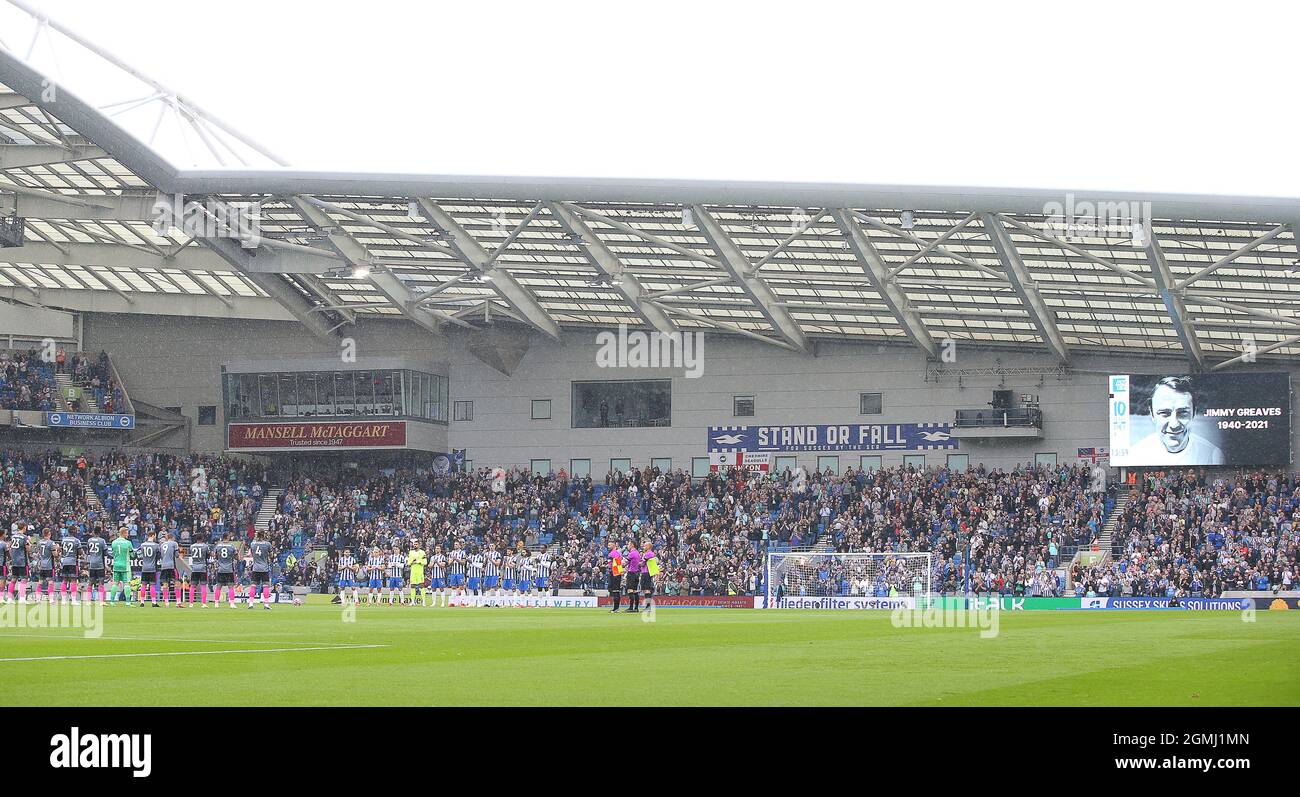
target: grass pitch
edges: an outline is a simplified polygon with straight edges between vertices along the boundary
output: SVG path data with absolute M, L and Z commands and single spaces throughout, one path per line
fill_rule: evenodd
M 315 601 L 303 607 L 186 609 L 114 606 L 105 610 L 102 637 L 86 639 L 81 631 L 0 627 L 0 705 L 327 705 L 991 705 L 1300 706 L 1300 612 L 1259 612 L 1250 624 L 1238 612 L 1128 611 L 1002 612 L 997 638 L 981 639 L 977 629 L 895 629 L 888 612 L 659 609 L 652 624 L 630 614 L 578 609 L 359 607 L 350 623 L 340 606 Z

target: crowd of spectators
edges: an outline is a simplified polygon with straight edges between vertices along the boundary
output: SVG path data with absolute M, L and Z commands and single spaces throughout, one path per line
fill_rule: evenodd
M 1217 597 L 1228 590 L 1291 590 L 1297 581 L 1297 527 L 1300 523 L 1300 483 L 1296 475 L 1262 471 L 1228 476 L 1188 470 L 1145 476 L 1122 511 L 1112 542 L 1114 556 L 1099 566 L 1075 568 L 1076 593 L 1102 596 Z
M 735 469 L 693 480 L 686 472 L 635 468 L 600 480 L 561 473 L 541 477 L 521 470 L 439 474 L 417 467 L 328 469 L 273 478 L 251 461 L 198 455 L 114 454 L 97 458 L 5 452 L 0 454 L 0 520 L 53 527 L 126 526 L 134 540 L 169 530 L 182 542 L 217 539 L 227 531 L 248 540 L 264 492 L 271 483 L 284 484 L 268 528 L 276 550 L 294 555 L 285 580 L 322 589 L 332 582 L 339 552 L 411 547 L 515 550 L 522 546 L 549 549 L 555 587 L 592 591 L 605 587 L 608 549 L 647 539 L 659 556 L 659 591 L 671 595 L 760 594 L 766 552 L 931 552 L 931 591 L 1055 597 L 1069 591 L 1059 573 L 1072 567 L 1070 582 L 1075 595 L 1215 596 L 1232 589 L 1291 589 L 1297 579 L 1297 521 L 1300 517 L 1300 481 L 1277 471 L 1216 477 L 1192 470 L 1147 477 L 1118 516 L 1113 557 L 1092 568 L 1070 563 L 1074 549 L 1097 545 L 1111 500 L 1084 466 L 946 469 L 888 468 L 865 472 L 771 474 Z M 837 575 L 833 564 L 816 575 L 856 594 L 911 591 L 916 573 L 901 566 L 877 568 L 876 580 L 860 572 Z M 103 506 L 94 510 L 86 501 L 85 485 L 92 486 Z M 826 585 L 799 585 L 814 595 Z
M 53 411 L 57 409 L 54 370 L 51 365 L 42 361 L 35 350 L 24 352 L 0 351 L 0 409 L 17 410 Z
M 72 378 L 73 384 L 93 395 L 95 404 L 103 413 L 124 412 L 125 404 L 121 387 L 113 377 L 107 353 L 102 351 L 93 359 L 88 355 L 81 353 L 74 353 L 69 359 L 61 348 L 57 353 L 56 364 L 59 371 L 69 373 Z M 80 399 L 72 399 L 71 408 L 74 413 L 91 409 Z
M 138 544 L 150 534 L 172 533 L 183 545 L 195 540 L 217 540 L 228 530 L 245 540 L 251 536 L 254 517 L 264 490 L 262 467 L 249 462 L 199 455 L 148 454 L 65 457 L 57 452 L 31 454 L 18 451 L 0 451 L 0 521 L 5 529 L 20 520 L 58 532 L 70 528 L 80 535 L 99 525 L 106 530 L 127 526 L 130 540 Z M 99 506 L 92 506 L 86 497 L 88 485 L 98 497 Z
M 252 461 L 196 454 L 186 455 L 151 453 L 147 454 L 114 454 L 92 460 L 82 457 L 77 460 L 77 468 L 83 471 L 102 503 L 112 525 L 127 527 L 132 540 L 143 540 L 148 533 L 171 532 L 183 545 L 192 540 L 216 541 L 228 531 L 246 541 L 251 535 L 255 516 L 265 489 L 265 469 Z
M 20 519 L 41 528 L 89 530 L 101 517 L 87 504 L 83 472 L 56 453 L 28 454 L 16 451 L 0 451 L 0 521 L 6 531 Z
M 1106 512 L 1106 496 L 1092 492 L 1088 467 L 947 470 L 891 468 L 868 472 L 772 474 L 734 470 L 694 480 L 684 472 L 648 468 L 608 474 L 601 484 L 562 472 L 544 477 L 513 469 L 494 476 L 491 470 L 436 476 L 425 471 L 397 469 L 298 476 L 287 485 L 271 527 L 276 544 L 306 550 L 325 549 L 331 559 L 344 549 L 355 553 L 373 546 L 407 548 L 415 538 L 425 547 L 513 550 L 522 545 L 550 547 L 555 558 L 555 577 L 560 588 L 597 590 L 606 583 L 605 555 L 611 546 L 649 539 L 664 570 L 659 581 L 665 594 L 752 594 L 762 589 L 764 555 L 768 550 L 811 549 L 846 552 L 932 552 L 933 591 L 1057 595 L 1064 588 L 1055 572 L 1064 549 L 1096 539 Z

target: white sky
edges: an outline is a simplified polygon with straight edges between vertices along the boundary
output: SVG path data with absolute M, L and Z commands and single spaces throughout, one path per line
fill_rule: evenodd
M 417 2 L 413 0 L 225 0 L 216 3 L 169 0 L 28 0 L 274 150 L 297 168 L 418 173 L 786 180 L 1300 196 L 1295 56 L 1300 4 L 1090 2 L 1086 4 L 992 3 L 632 2 Z M 7 32 L 0 21 L 0 36 L 22 54 L 28 38 Z M 85 74 L 67 81 L 81 94 Z

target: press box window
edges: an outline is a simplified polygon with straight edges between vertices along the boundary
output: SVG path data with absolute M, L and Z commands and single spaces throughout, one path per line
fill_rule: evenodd
M 882 393 L 860 393 L 860 414 L 867 415 L 875 415 L 882 414 L 883 408 Z
M 736 417 L 751 417 L 755 415 L 755 399 L 753 395 L 733 396 L 733 415 Z
M 670 427 L 671 411 L 671 380 L 629 380 L 625 381 L 572 382 L 572 428 L 635 427 Z

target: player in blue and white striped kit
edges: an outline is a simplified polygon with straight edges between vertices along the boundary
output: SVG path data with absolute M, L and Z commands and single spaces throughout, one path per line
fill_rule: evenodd
M 489 595 L 499 594 L 501 586 L 500 574 L 501 560 L 501 554 L 493 547 L 489 547 L 485 558 L 484 573 L 484 592 Z
M 433 595 L 433 604 L 436 608 L 441 598 L 442 605 L 446 607 L 446 578 L 447 558 L 441 547 L 437 546 L 434 553 L 430 558 L 430 590 Z
M 461 599 L 464 595 L 466 564 L 466 552 L 461 548 L 459 543 L 455 543 L 448 557 L 448 582 L 452 592 L 449 598 L 449 605 L 465 605 Z
M 407 558 L 402 554 L 398 545 L 393 545 L 387 560 L 387 576 L 385 592 L 387 596 L 389 605 L 394 605 L 395 598 L 399 597 L 404 585 L 403 573 Z
M 508 595 L 518 595 L 517 584 L 519 575 L 518 564 L 516 556 L 512 553 L 508 553 L 504 560 L 503 570 L 504 574 L 503 583 L 503 588 Z
M 351 598 L 354 603 L 359 602 L 359 588 L 357 584 L 357 572 L 358 562 L 350 551 L 344 550 L 340 555 L 338 561 L 338 587 L 341 600 L 347 600 L 347 594 L 344 590 L 351 589 Z
M 484 564 L 484 557 L 482 553 L 476 550 L 468 556 L 467 573 L 467 584 L 469 592 L 473 596 L 472 605 L 481 605 L 480 598 L 482 594 L 482 579 Z
M 544 593 L 550 589 L 550 578 L 551 562 L 548 552 L 542 551 L 536 556 L 536 574 L 534 584 L 538 591 Z
M 368 602 L 373 605 L 377 602 L 383 583 L 383 578 L 385 559 L 379 548 L 375 546 L 371 551 L 367 561 L 368 581 Z

